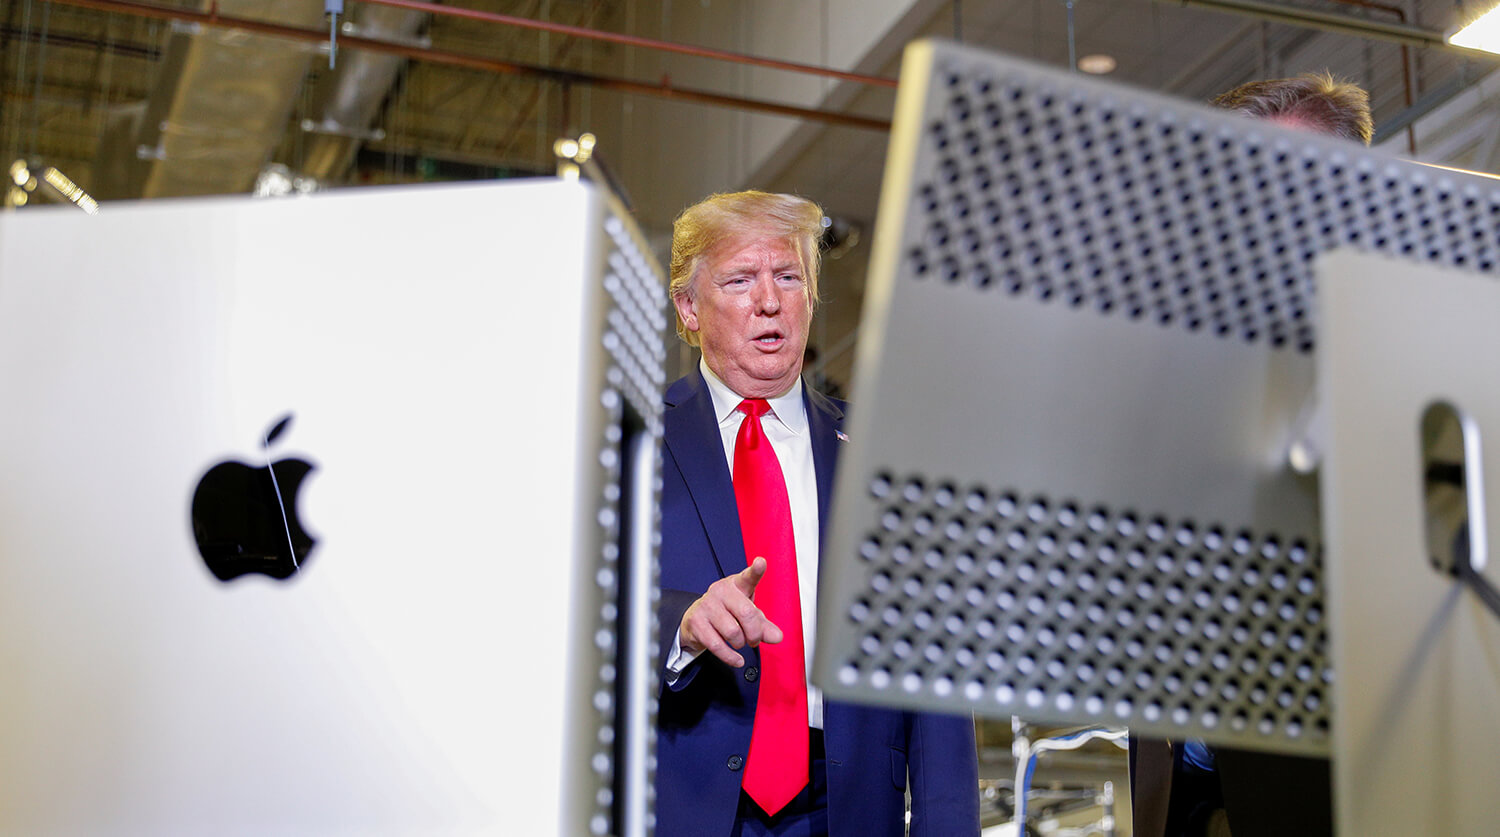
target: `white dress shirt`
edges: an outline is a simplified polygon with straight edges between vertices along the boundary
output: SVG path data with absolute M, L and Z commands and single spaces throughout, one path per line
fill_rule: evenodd
M 806 667 L 810 673 L 815 631 L 819 532 L 817 478 L 812 453 L 809 422 L 802 395 L 802 384 L 800 377 L 787 392 L 767 400 L 771 410 L 762 418 L 762 427 L 780 463 L 787 489 L 791 513 L 799 579 L 799 590 Z M 700 360 L 700 369 L 709 388 L 729 470 L 732 475 L 735 444 L 741 422 L 746 416 L 736 409 L 744 399 L 735 393 Z M 697 656 L 681 649 L 680 631 L 667 660 L 667 677 L 670 684 Z M 821 730 L 823 710 L 821 692 L 809 683 L 808 694 L 809 726 Z

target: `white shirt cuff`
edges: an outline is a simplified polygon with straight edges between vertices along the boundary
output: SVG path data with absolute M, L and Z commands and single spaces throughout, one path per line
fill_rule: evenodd
M 682 649 L 680 629 L 674 637 L 673 645 L 666 661 L 666 682 L 669 686 L 675 684 L 681 674 L 697 657 L 700 652 L 689 652 Z

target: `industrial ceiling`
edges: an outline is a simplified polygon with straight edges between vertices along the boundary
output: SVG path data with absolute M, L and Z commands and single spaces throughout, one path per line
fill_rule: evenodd
M 248 192 L 269 165 L 320 188 L 422 181 L 528 176 L 552 172 L 554 140 L 589 130 L 599 137 L 597 152 L 646 229 L 659 237 L 681 207 L 711 191 L 751 186 L 809 194 L 854 230 L 872 227 L 901 47 L 914 37 L 944 37 L 1064 66 L 1093 54 L 1113 58 L 1112 79 L 1199 101 L 1246 80 L 1327 69 L 1370 89 L 1381 139 L 1399 153 L 1488 170 L 1497 168 L 1496 112 L 1484 81 L 1492 63 L 1442 46 L 1440 36 L 1473 10 L 1448 0 L 738 0 L 348 0 L 334 21 L 325 16 L 324 0 L 0 0 L 0 162 L 54 166 L 102 201 Z M 815 334 L 831 370 L 845 365 L 858 313 L 864 249 L 857 246 L 829 265 L 828 304 Z

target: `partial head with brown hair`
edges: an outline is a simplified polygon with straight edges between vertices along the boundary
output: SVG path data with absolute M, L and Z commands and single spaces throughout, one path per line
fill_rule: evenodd
M 1251 116 L 1361 142 L 1368 145 L 1373 137 L 1373 125 L 1367 92 L 1357 85 L 1335 80 L 1330 73 L 1306 73 L 1295 78 L 1275 79 L 1250 82 L 1219 95 L 1211 102 L 1216 106 Z

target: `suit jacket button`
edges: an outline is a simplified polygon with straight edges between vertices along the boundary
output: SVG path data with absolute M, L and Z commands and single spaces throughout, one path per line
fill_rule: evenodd
M 757 667 L 752 666 L 745 669 L 744 677 L 747 682 L 755 682 L 758 678 L 759 671 Z
M 739 755 L 732 755 L 727 759 L 726 766 L 732 771 L 739 771 L 743 764 L 743 758 Z

